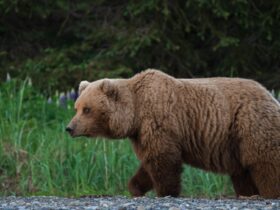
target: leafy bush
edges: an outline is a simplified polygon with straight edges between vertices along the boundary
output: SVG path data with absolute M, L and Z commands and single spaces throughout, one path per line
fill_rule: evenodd
M 0 1 L 0 33 L 1 37 L 0 48 L 1 71 L 0 75 L 3 79 L 8 71 L 14 76 L 19 75 L 24 78 L 28 75 L 37 82 L 46 77 L 48 82 L 35 84 L 41 89 L 48 92 L 58 88 L 63 89 L 72 85 L 76 85 L 78 80 L 85 79 L 94 80 L 104 76 L 117 77 L 127 77 L 143 69 L 151 67 L 159 68 L 177 77 L 236 76 L 255 78 L 270 88 L 280 89 L 280 69 L 280 42 L 279 38 L 280 26 L 280 1 L 242 0 L 235 1 L 205 0 L 171 1 L 167 0 L 137 1 L 113 1 L 105 0 L 91 1 L 87 0 L 79 1 L 72 1 L 62 0 L 51 2 L 40 0 L 28 0 L 20 1 Z

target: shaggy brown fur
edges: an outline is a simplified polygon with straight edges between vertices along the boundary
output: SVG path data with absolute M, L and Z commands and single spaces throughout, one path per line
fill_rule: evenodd
M 77 113 L 68 126 L 67 130 L 74 136 L 103 136 L 113 138 L 130 137 L 135 152 L 141 163 L 139 169 L 130 181 L 128 186 L 132 196 L 141 196 L 153 188 L 159 196 L 178 196 L 180 192 L 180 177 L 182 170 L 182 164 L 186 163 L 205 170 L 226 174 L 230 176 L 237 195 L 249 196 L 257 194 L 269 198 L 280 197 L 280 104 L 259 84 L 251 80 L 236 78 L 182 79 L 176 79 L 157 70 L 147 70 L 129 79 L 105 79 L 90 83 L 82 82 L 80 86 L 80 96 L 75 105 Z

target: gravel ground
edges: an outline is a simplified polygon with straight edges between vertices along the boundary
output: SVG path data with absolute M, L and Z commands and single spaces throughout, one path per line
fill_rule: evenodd
M 8 197 L 0 197 L 0 210 L 11 210 L 16 209 L 20 210 L 33 209 L 45 210 L 54 209 L 60 210 L 71 209 L 75 210 L 78 209 L 84 210 L 99 209 L 107 209 L 124 210 L 133 209 L 142 210 L 151 209 L 155 210 L 160 209 L 174 210 L 185 209 L 233 209 L 255 210 L 268 209 L 280 209 L 280 199 L 276 200 L 252 199 L 205 199 L 183 198 L 174 198 L 170 197 L 158 198 L 149 198 L 145 197 L 139 198 L 132 198 L 115 196 L 113 197 L 99 197 L 77 198 L 46 197 L 42 196 L 30 197 L 17 197 L 12 196 Z

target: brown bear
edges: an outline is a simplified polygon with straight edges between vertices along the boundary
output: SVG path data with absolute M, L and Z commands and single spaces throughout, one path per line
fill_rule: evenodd
M 104 79 L 89 83 L 85 81 L 80 83 L 79 91 L 80 95 L 75 104 L 76 114 L 69 124 L 66 129 L 73 137 L 80 136 L 87 136 L 91 137 L 102 136 L 115 139 L 129 137 L 137 156 L 141 163 L 139 169 L 129 182 L 128 186 L 130 193 L 134 196 L 143 196 L 147 191 L 154 189 L 158 196 L 178 196 L 180 192 L 180 178 L 183 163 L 209 171 L 230 175 L 236 194 L 244 196 L 259 195 L 268 198 L 280 197 L 280 105 L 263 86 L 253 80 L 235 78 L 176 79 L 160 71 L 149 69 L 128 79 Z

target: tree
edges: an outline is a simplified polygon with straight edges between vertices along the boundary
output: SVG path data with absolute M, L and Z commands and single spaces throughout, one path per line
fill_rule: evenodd
M 91 1 L 87 0 L 79 1 L 60 0 L 56 1 L 35 0 L 21 1 L 14 0 L 0 2 L 0 34 L 1 38 L 0 47 L 0 59 L 1 75 L 2 79 L 8 71 L 13 75 L 24 77 L 28 75 L 38 82 L 43 77 L 48 79 L 48 83 L 34 83 L 42 89 L 50 91 L 57 88 L 64 88 L 75 85 L 82 79 L 94 80 L 103 77 L 127 77 L 146 68 L 158 68 L 177 77 L 238 76 L 252 78 L 258 80 L 270 88 L 280 88 L 280 14 L 280 1 L 244 0 L 231 1 L 211 0 L 181 0 L 173 1 L 169 0 L 127 1 L 118 0 L 114 1 L 105 0 Z

